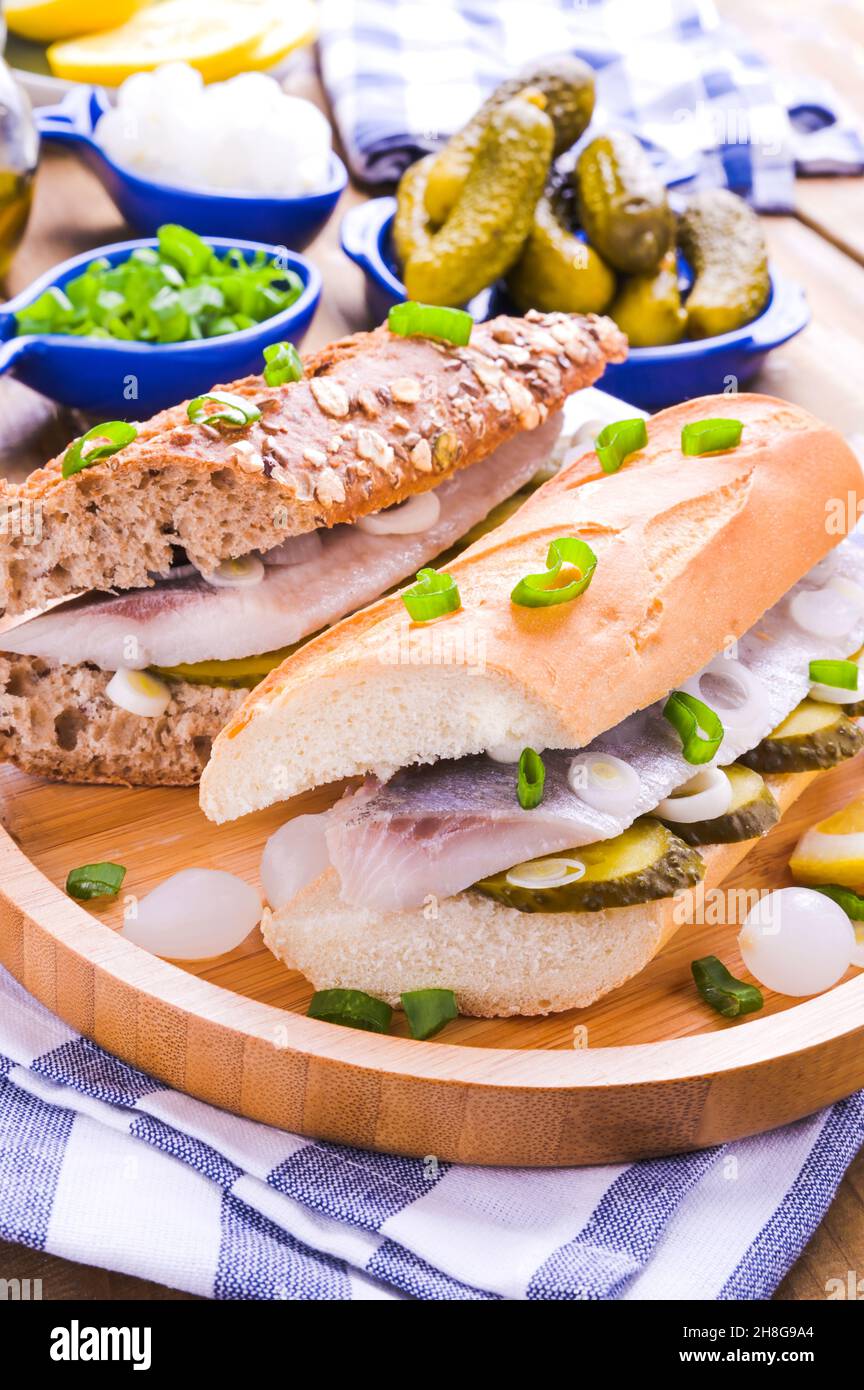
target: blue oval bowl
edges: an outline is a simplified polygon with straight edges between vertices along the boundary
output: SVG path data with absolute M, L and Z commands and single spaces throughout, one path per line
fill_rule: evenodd
M 227 382 L 262 371 L 264 346 L 287 339 L 299 345 L 316 311 L 322 288 L 320 272 L 307 260 L 280 247 L 253 241 L 208 236 L 206 240 L 216 252 L 237 248 L 249 259 L 258 251 L 280 256 L 305 286 L 299 298 L 284 311 L 250 328 L 213 338 L 166 344 L 155 344 L 53 334 L 16 336 L 16 313 L 54 285 L 62 287 L 98 256 L 119 264 L 138 248 L 158 246 L 157 238 L 146 238 L 100 247 L 67 260 L 38 279 L 0 309 L 0 369 L 61 404 L 105 418 L 145 418 L 173 404 L 211 389 L 218 382 Z
M 649 411 L 695 397 L 732 390 L 751 381 L 769 352 L 802 330 L 810 319 L 803 288 L 772 269 L 770 300 L 760 316 L 738 330 L 704 340 L 682 342 L 671 346 L 632 349 L 624 363 L 609 365 L 598 385 L 608 392 Z M 378 323 L 385 318 L 391 306 L 406 299 L 406 290 L 399 277 L 391 236 L 395 198 L 377 198 L 350 210 L 341 223 L 341 244 L 344 251 L 364 272 L 366 279 L 366 301 L 371 318 Z M 495 287 L 476 296 L 467 307 L 477 320 L 512 309 L 503 292 Z
M 245 237 L 302 251 L 328 221 L 347 183 L 347 172 L 340 158 L 332 153 L 330 175 L 327 186 L 315 194 L 290 198 L 273 198 L 193 191 L 143 178 L 120 166 L 105 153 L 94 137 L 95 125 L 111 104 L 102 89 L 85 86 L 73 89 L 59 106 L 36 108 L 35 121 L 42 137 L 76 150 L 101 181 L 127 222 L 140 233 L 152 236 L 163 223 L 178 223 L 204 236 Z

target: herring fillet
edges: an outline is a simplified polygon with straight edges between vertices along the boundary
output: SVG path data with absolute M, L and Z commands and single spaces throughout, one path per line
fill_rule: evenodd
M 640 795 L 630 814 L 601 812 L 588 805 L 568 784 L 568 769 L 575 750 L 548 750 L 543 753 L 546 775 L 543 802 L 533 810 L 522 810 L 516 795 L 517 767 L 481 755 L 402 770 L 384 785 L 370 781 L 327 813 L 326 836 L 331 863 L 340 875 L 342 899 L 351 905 L 385 911 L 419 907 L 431 898 L 452 896 L 487 876 L 525 860 L 572 849 L 619 834 L 640 815 L 653 811 L 659 802 L 699 770 L 684 760 L 680 739 L 662 714 L 663 701 L 632 715 L 588 744 L 588 750 L 622 757 L 640 776 Z M 750 749 L 782 721 L 808 693 L 810 659 L 846 657 L 864 643 L 864 611 L 842 644 L 804 633 L 787 617 L 789 599 L 797 592 L 836 576 L 864 585 L 864 545 L 855 537 L 848 539 L 776 604 L 738 643 L 737 660 L 762 682 L 766 702 L 760 724 L 743 734 L 728 730 L 715 761 L 723 766 Z
M 535 430 L 521 433 L 479 462 L 449 477 L 434 490 L 441 504 L 439 519 L 426 531 L 412 535 L 372 535 L 350 524 L 315 533 L 321 537 L 321 549 L 307 560 L 285 566 L 267 566 L 263 582 L 250 587 L 216 588 L 196 573 L 157 582 L 153 587 L 119 594 L 90 594 L 72 600 L 0 633 L 0 650 L 71 665 L 89 662 L 109 672 L 124 667 L 170 667 L 210 660 L 229 660 L 268 652 L 290 645 L 371 602 L 449 548 L 496 506 L 522 488 L 548 459 L 562 427 L 560 411 Z

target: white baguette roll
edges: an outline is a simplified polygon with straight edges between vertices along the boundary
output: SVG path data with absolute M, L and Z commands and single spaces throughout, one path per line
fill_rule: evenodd
M 459 585 L 462 610 L 428 624 L 412 624 L 399 595 L 390 596 L 343 622 L 296 653 L 252 692 L 216 742 L 201 784 L 201 806 L 213 821 L 224 822 L 313 787 L 371 771 L 386 775 L 403 766 L 476 753 L 499 744 L 577 748 L 687 679 L 748 628 L 842 538 L 830 519 L 862 485 L 861 466 L 842 438 L 804 410 L 769 397 L 751 394 L 705 397 L 662 412 L 648 422 L 648 445 L 615 475 L 605 477 L 591 451 L 541 488 L 513 517 L 446 566 Z M 557 607 L 530 609 L 513 606 L 510 592 L 523 576 L 543 570 L 550 540 L 569 535 L 585 538 L 599 557 L 594 580 L 582 597 Z M 722 454 L 688 458 L 680 451 L 683 424 L 720 415 L 740 419 L 744 427 L 740 446 Z
M 316 878 L 275 914 L 266 914 L 262 926 L 265 943 L 288 967 L 299 969 L 317 988 L 357 988 L 397 1006 L 401 992 L 427 988 L 453 989 L 460 1014 L 484 1017 L 545 1014 L 588 1005 L 641 971 L 694 912 L 702 892 L 715 889 L 754 845 L 752 841 L 699 848 L 707 870 L 702 884 L 675 897 L 626 907 L 584 913 L 523 913 L 475 892 L 464 892 L 421 910 L 378 913 L 347 906 L 340 898 L 338 876 L 332 868 Z M 765 778 L 784 812 L 819 772 Z

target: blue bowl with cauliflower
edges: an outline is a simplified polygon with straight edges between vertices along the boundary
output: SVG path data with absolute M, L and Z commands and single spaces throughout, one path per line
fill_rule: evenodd
M 284 94 L 273 78 L 251 73 L 203 89 L 194 70 L 173 67 L 139 74 L 125 82 L 113 107 L 103 89 L 86 86 L 75 88 L 58 106 L 38 108 L 35 121 L 43 138 L 74 150 L 95 173 L 130 226 L 144 235 L 153 235 L 161 224 L 176 223 L 204 235 L 253 240 L 301 251 L 329 220 L 347 183 L 347 170 L 330 145 L 330 124 L 312 103 Z

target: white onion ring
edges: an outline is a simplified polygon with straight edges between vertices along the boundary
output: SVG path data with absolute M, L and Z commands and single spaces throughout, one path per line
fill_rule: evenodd
M 158 718 L 166 711 L 173 697 L 169 686 L 145 670 L 121 668 L 112 675 L 104 691 L 114 705 L 138 717 L 147 718 Z
M 254 586 L 262 582 L 265 576 L 264 563 L 257 554 L 250 554 L 239 558 L 223 560 L 213 572 L 201 575 L 210 586 L 230 588 Z
M 424 532 L 436 524 L 440 515 L 440 501 L 433 491 L 426 491 L 383 511 L 359 518 L 356 524 L 359 529 L 374 535 L 408 535 Z
M 738 660 L 730 657 L 718 656 L 700 673 L 686 682 L 681 688 L 691 694 L 714 710 L 721 721 L 725 731 L 733 731 L 739 735 L 747 735 L 764 721 L 768 704 L 768 697 L 764 686 L 758 677 Z M 702 689 L 702 684 L 708 676 L 714 676 L 718 680 L 724 680 L 736 687 L 743 697 L 738 705 L 727 704 L 714 692 L 708 693 Z
M 203 868 L 188 868 L 175 873 L 139 900 L 125 920 L 121 935 L 154 954 L 173 959 L 204 959 L 221 955 L 240 945 L 259 922 L 261 915 L 260 895 L 249 884 L 228 872 Z
M 837 557 L 835 551 L 831 551 L 808 572 L 806 578 L 809 583 L 821 589 L 836 575 L 837 567 Z
M 529 861 L 517 865 L 506 873 L 506 881 L 512 886 L 535 890 L 555 888 L 580 881 L 586 873 L 586 865 L 579 859 L 554 856 L 535 861 Z M 554 866 L 560 866 L 556 874 Z
M 857 946 L 853 925 L 838 904 L 809 889 L 798 886 L 775 890 L 759 900 L 747 915 L 738 939 L 742 958 L 747 969 L 759 983 L 780 994 L 792 997 L 812 996 L 830 988 L 842 978 L 851 962 Z
M 704 820 L 712 820 L 726 813 L 731 803 L 733 792 L 731 782 L 722 769 L 715 767 L 706 767 L 677 789 L 677 793 L 663 799 L 656 807 L 655 814 L 664 820 L 679 824 L 691 824 Z
M 815 681 L 810 686 L 809 697 L 818 701 L 843 705 L 855 703 L 863 697 L 864 693 L 861 689 L 861 666 L 856 662 L 858 669 L 857 683 L 854 690 L 842 687 L 834 686 Z
M 330 862 L 325 836 L 330 813 L 296 815 L 268 838 L 263 851 L 260 868 L 260 878 L 267 902 L 275 912 L 292 900 L 308 883 L 325 871 Z
M 571 761 L 568 772 L 568 781 L 571 789 L 588 805 L 597 810 L 618 813 L 630 814 L 635 808 L 641 791 L 641 782 L 639 776 L 629 764 L 614 755 L 601 752 L 577 754 Z
M 860 589 L 850 581 L 832 580 L 822 589 L 801 590 L 790 598 L 788 611 L 791 619 L 804 632 L 828 640 L 842 640 L 854 628 L 860 617 L 859 603 L 852 590 Z
M 518 763 L 526 744 L 505 741 L 486 749 L 486 756 L 495 762 L 508 765 Z M 540 756 L 546 750 L 544 745 L 531 745 Z
M 827 587 L 840 595 L 844 600 L 857 610 L 859 616 L 864 616 L 864 588 L 856 582 L 840 574 L 830 580 Z

